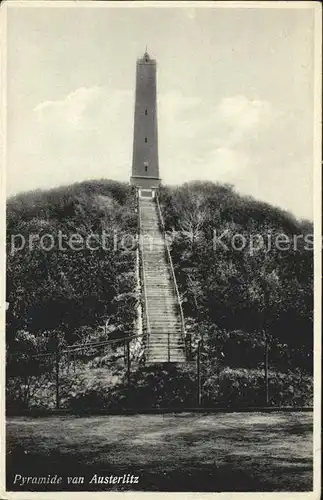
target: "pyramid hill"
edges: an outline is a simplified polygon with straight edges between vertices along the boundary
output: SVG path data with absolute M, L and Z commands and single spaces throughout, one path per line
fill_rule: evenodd
M 288 387 L 301 398 L 302 388 L 299 380 L 310 375 L 312 369 L 313 323 L 313 254 L 310 244 L 313 230 L 311 222 L 298 220 L 290 214 L 268 204 L 237 194 L 232 186 L 201 182 L 194 182 L 174 187 L 160 186 L 158 198 L 168 241 L 186 327 L 191 336 L 193 349 L 198 338 L 203 338 L 205 364 L 207 371 L 204 389 L 212 392 L 214 371 L 220 369 L 231 390 L 235 383 L 242 384 L 244 380 L 258 380 L 263 366 L 263 336 L 270 340 L 270 366 L 273 371 L 272 380 L 285 380 Z M 126 184 L 108 180 L 98 180 L 79 183 L 46 191 L 35 191 L 14 196 L 8 200 L 7 211 L 7 340 L 8 351 L 28 345 L 27 334 L 34 339 L 46 337 L 53 331 L 59 331 L 66 345 L 71 345 L 86 334 L 93 339 L 102 338 L 102 326 L 108 318 L 108 338 L 119 338 L 135 331 L 138 298 L 135 248 L 130 241 L 135 241 L 138 229 L 136 189 Z M 103 231 L 106 239 L 105 247 L 73 249 L 65 246 L 63 251 L 58 248 L 59 233 L 64 234 L 63 243 L 72 235 L 79 234 L 84 239 L 91 233 L 93 246 Z M 268 245 L 280 235 L 284 235 L 285 246 Z M 20 235 L 28 242 L 31 234 L 36 235 L 31 246 L 22 247 Z M 164 313 L 172 305 L 165 298 Z M 46 249 L 37 244 L 42 236 Z

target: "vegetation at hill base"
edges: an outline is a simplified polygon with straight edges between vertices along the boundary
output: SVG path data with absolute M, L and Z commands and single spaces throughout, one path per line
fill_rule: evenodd
M 133 359 L 129 386 L 123 359 L 125 353 L 122 338 L 135 332 L 136 308 L 140 300 L 136 284 L 136 246 L 137 220 L 135 191 L 130 185 L 109 180 L 99 180 L 80 183 L 47 191 L 38 191 L 17 195 L 7 201 L 7 298 L 8 304 L 6 334 L 7 354 L 7 411 L 38 407 L 54 407 L 55 400 L 55 350 L 75 346 L 84 346 L 81 350 L 60 357 L 60 390 L 61 406 L 75 410 L 99 408 L 123 408 L 131 406 L 196 406 L 196 366 L 145 366 Z M 313 313 L 313 253 L 309 244 L 314 229 L 310 222 L 297 220 L 290 214 L 262 202 L 237 194 L 231 186 L 202 182 L 194 182 L 175 187 L 161 186 L 159 198 L 183 307 L 187 330 L 191 333 L 194 354 L 198 339 L 202 339 L 201 364 L 202 404 L 225 406 L 261 405 L 264 401 L 264 351 L 268 348 L 270 405 L 310 405 L 312 401 Z M 283 249 L 271 244 L 280 234 L 293 243 Z M 104 341 L 108 338 L 121 339 L 112 346 L 85 344 Z M 90 245 L 81 244 L 90 236 Z M 73 240 L 73 248 L 65 243 Z

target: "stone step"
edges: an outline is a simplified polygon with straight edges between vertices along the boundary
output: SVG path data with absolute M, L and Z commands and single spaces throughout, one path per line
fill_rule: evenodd
M 182 330 L 179 326 L 179 328 L 175 328 L 171 326 L 165 326 L 162 330 L 161 326 L 157 327 L 157 325 L 151 325 L 150 323 L 150 331 L 152 336 L 156 336 L 160 335 L 166 339 L 169 333 L 171 337 L 173 336 L 177 338 L 182 336 Z
M 178 304 L 176 300 L 175 295 L 171 294 L 173 295 L 168 294 L 166 295 L 160 292 L 161 293 L 154 294 L 154 295 L 147 293 L 146 294 L 147 301 L 150 305 L 150 307 L 155 306 L 157 306 L 156 307 L 157 312 L 160 304 L 160 306 L 164 305 L 170 307 L 168 306 L 178 307 Z
M 158 347 L 161 346 L 168 346 L 168 344 L 167 340 L 158 338 L 155 339 L 153 333 L 149 338 L 149 345 Z M 177 349 L 183 348 L 184 344 L 184 342 L 182 341 L 180 336 L 176 336 L 176 338 L 172 340 L 170 335 L 170 347 L 179 348 Z
M 163 321 L 163 320 L 162 316 L 154 316 L 152 312 L 150 310 L 149 321 L 150 327 L 155 329 L 156 330 L 157 328 L 162 326 L 170 330 L 170 334 L 174 329 L 179 329 L 181 328 L 181 324 L 179 318 L 168 319 L 167 321 Z M 160 331 L 164 332 L 164 329 Z
M 168 359 L 168 353 L 161 353 L 159 354 L 154 354 L 148 355 L 148 361 L 151 362 L 159 363 L 170 362 L 184 362 L 186 361 L 184 353 L 183 355 L 177 354 L 173 354 L 171 353 L 169 357 L 169 362 Z
M 154 309 L 151 306 L 149 309 L 150 323 L 153 324 L 163 324 L 166 326 L 173 325 L 175 326 L 180 325 L 180 318 L 178 315 L 171 311 L 166 313 L 166 315 L 159 313 Z
M 175 310 L 169 308 L 167 309 L 166 318 L 165 316 L 156 306 L 152 307 L 154 306 L 148 304 L 147 303 L 150 314 L 155 318 L 157 318 L 174 321 L 179 321 L 179 316 Z
M 160 300 L 167 301 L 170 303 L 174 303 L 178 301 L 177 300 L 173 287 L 168 288 L 166 287 L 157 287 L 153 290 L 148 288 L 146 288 L 146 296 L 151 299 L 156 301 Z
M 159 347 L 159 346 L 163 347 L 168 346 L 168 342 L 162 339 L 158 338 L 155 339 L 153 333 L 151 336 L 150 334 L 149 346 L 154 346 Z M 179 336 L 175 336 L 177 337 L 171 341 L 171 336 L 170 339 L 170 346 L 172 349 L 172 347 L 180 349 L 184 347 L 184 343 Z
M 150 346 L 148 348 L 148 356 L 154 355 L 157 356 L 161 356 L 163 355 L 167 357 L 169 351 L 171 356 L 175 356 L 180 357 L 181 355 L 185 356 L 185 353 L 184 348 L 178 349 L 176 349 L 170 348 L 168 352 L 168 350 L 167 347 L 161 348 L 157 348 L 155 349 Z
M 148 350 L 149 354 L 157 354 L 168 353 L 168 347 L 165 343 L 165 345 L 159 344 L 161 345 L 153 345 L 149 344 L 148 346 Z M 171 354 L 177 355 L 181 355 L 182 351 L 184 354 L 184 346 L 170 346 L 169 350 Z
M 177 317 L 178 312 L 179 314 L 179 309 L 178 304 L 174 301 L 170 301 L 169 299 L 165 300 L 165 298 L 163 301 L 163 297 L 155 297 L 147 296 L 147 305 L 149 308 L 150 312 L 155 312 L 159 311 L 161 315 L 162 308 L 164 311 L 164 309 L 170 314 Z
M 149 324 L 152 334 L 157 333 L 155 334 L 160 334 L 165 335 L 169 333 L 172 334 L 180 334 L 182 330 L 180 323 L 171 323 L 165 324 L 160 321 L 149 320 Z
M 149 282 L 151 284 L 162 284 L 173 285 L 173 281 L 171 280 L 171 276 L 169 270 L 164 268 L 164 267 L 160 269 L 156 265 L 153 272 L 152 269 L 147 270 L 147 268 L 144 268 L 144 274 L 145 280 Z
M 158 354 L 156 353 L 168 352 L 168 348 L 167 344 L 161 345 L 163 344 L 159 344 L 153 345 L 155 344 L 149 344 L 148 347 L 148 351 L 150 354 L 154 353 Z M 172 352 L 178 354 L 184 351 L 184 346 L 170 346 L 169 350 L 172 354 Z
M 177 309 L 175 305 L 170 305 L 167 307 L 164 306 L 159 308 L 158 313 L 159 311 L 159 317 L 163 318 L 166 315 L 171 315 L 173 319 L 179 320 L 179 317 L 177 313 Z M 155 313 L 156 309 L 157 309 L 157 305 L 151 304 L 148 300 L 148 304 L 147 304 L 149 311 L 150 314 L 154 314 L 154 316 L 156 319 L 157 315 L 153 313 Z
M 146 296 L 148 305 L 152 308 L 156 307 L 157 311 L 159 307 L 159 306 L 166 305 L 164 306 L 173 307 L 178 307 L 177 302 L 176 300 L 175 302 L 175 295 L 173 299 L 170 297 L 160 294 L 152 295 L 147 293 Z
M 160 280 L 157 280 L 152 278 L 148 278 L 145 276 L 146 289 L 154 289 L 157 287 L 164 289 L 164 288 L 173 290 L 174 289 L 173 284 L 170 280 L 171 279 L 164 278 Z
M 161 351 L 169 348 L 167 343 L 160 343 L 149 342 L 148 344 L 148 348 L 150 352 L 154 351 L 157 352 L 158 350 Z M 184 350 L 184 344 L 176 344 L 174 343 L 169 345 L 169 347 L 171 351 L 181 351 L 183 348 Z
M 169 334 L 167 333 L 173 334 L 177 334 L 181 332 L 182 330 L 181 326 L 178 322 L 177 325 L 175 322 L 171 323 L 162 323 L 160 320 L 159 322 L 154 320 L 155 319 L 149 319 L 149 323 L 150 329 L 152 333 L 161 334 Z
M 147 346 L 150 353 L 155 352 L 155 353 L 159 352 L 168 351 L 168 344 L 164 344 L 158 343 L 160 344 L 149 343 L 148 346 Z M 176 353 L 184 351 L 184 344 L 182 345 L 172 345 L 170 344 L 169 350 L 172 352 Z
M 162 322 L 165 320 L 180 323 L 180 313 L 179 309 L 175 303 L 168 303 L 162 310 L 157 303 L 152 303 L 148 301 L 147 306 L 148 311 L 151 317 Z
M 159 326 L 150 324 L 150 331 L 152 336 L 157 336 L 159 335 L 167 339 L 168 334 L 170 334 L 170 336 L 175 336 L 176 338 L 181 337 L 182 333 L 182 329 L 179 327 L 176 328 L 173 326 L 166 325 L 163 329 Z
M 168 282 L 155 282 L 147 280 L 146 281 L 146 285 L 145 289 L 147 293 L 148 292 L 152 295 L 158 296 L 162 295 L 166 293 L 171 298 L 173 298 L 175 291 L 174 293 L 174 288 L 172 284 Z
M 175 303 L 176 297 L 173 288 L 161 288 L 160 286 L 159 290 L 154 290 L 153 292 L 149 290 L 146 289 L 146 297 L 156 301 L 169 299 L 169 303 Z
M 166 249 L 165 245 L 157 245 L 157 244 L 153 246 L 148 243 L 147 244 L 143 244 L 142 248 L 144 256 L 155 258 L 159 258 L 164 259 L 166 258 Z
M 145 273 L 145 280 L 146 286 L 150 286 L 153 287 L 157 286 L 162 287 L 169 287 L 173 288 L 173 284 L 168 276 L 161 276 L 160 279 L 155 278 L 151 277 L 147 277 Z
M 164 282 L 172 283 L 171 278 L 171 276 L 169 268 L 166 264 L 158 262 L 149 262 L 145 261 L 145 265 L 144 265 L 143 269 L 145 273 L 145 278 L 153 281 L 158 283 L 159 282 Z
M 154 264 L 156 266 L 157 264 L 162 265 L 166 265 L 168 268 L 168 262 L 166 259 L 166 255 L 164 251 L 158 251 L 155 249 L 151 249 L 147 248 L 147 249 L 148 250 L 144 249 L 143 254 L 144 263 Z
M 166 255 L 164 251 L 160 251 L 154 250 L 147 248 L 147 250 L 144 249 L 143 254 L 144 264 L 149 263 L 149 264 L 158 265 L 164 265 L 168 268 L 168 260 L 166 259 Z
M 171 277 L 170 271 L 167 266 L 164 265 L 160 266 L 158 262 L 153 264 L 151 263 L 146 263 L 143 269 L 144 275 L 145 280 L 153 284 L 162 284 L 173 285 L 173 281 Z
M 151 292 L 147 289 L 145 295 L 148 300 L 152 303 L 156 304 L 158 307 L 158 304 L 162 305 L 163 304 L 169 305 L 173 305 L 177 304 L 177 302 L 175 294 L 171 288 L 171 290 L 163 289 L 158 290 L 160 291 Z
M 155 324 L 151 324 L 151 321 L 149 324 L 151 335 L 158 335 L 163 334 L 167 339 L 167 334 L 169 333 L 170 335 L 179 336 L 182 334 L 182 328 L 178 325 L 179 326 L 171 325 L 163 325 L 163 327 L 160 323 L 159 325 Z
M 154 310 L 151 306 L 149 309 L 148 307 L 150 325 L 152 326 L 159 325 L 165 325 L 165 327 L 177 327 L 181 326 L 180 318 L 174 311 L 170 310 L 166 310 L 161 314 L 158 315 L 154 314 Z M 163 321 L 165 317 L 165 316 L 172 317 L 166 321 Z
M 145 263 L 145 267 L 143 269 L 145 276 L 146 281 L 147 279 L 151 282 L 156 283 L 163 283 L 172 284 L 171 276 L 168 267 L 164 265 L 160 266 L 158 262 L 152 265 Z
M 181 338 L 182 338 L 182 329 L 180 328 L 170 328 L 166 326 L 163 330 L 162 328 L 150 325 L 150 335 L 153 337 L 161 336 L 163 338 L 167 339 L 168 333 L 170 334 L 170 337 Z
M 162 335 L 161 333 L 154 333 L 152 332 L 149 336 L 150 342 L 157 342 L 166 345 L 168 344 L 168 335 L 166 334 Z M 183 344 L 183 341 L 184 342 L 180 331 L 169 335 L 169 339 L 170 343 L 176 345 Z
M 150 275 L 150 277 L 157 279 L 159 277 L 166 277 L 170 276 L 170 271 L 168 266 L 166 262 L 165 263 L 163 259 L 156 258 L 156 259 L 150 257 L 148 260 L 145 256 L 144 259 L 144 263 L 143 270 Z
M 171 309 L 170 308 L 166 309 L 166 314 L 163 313 L 158 310 L 156 306 L 152 306 L 151 304 L 148 304 L 148 311 L 151 316 L 151 318 L 155 320 L 155 321 L 166 322 L 179 323 L 180 321 L 180 317 L 175 310 Z
M 148 292 L 152 294 L 153 295 L 158 295 L 162 294 L 166 292 L 171 297 L 173 297 L 174 288 L 172 284 L 168 281 L 169 282 L 159 282 L 147 281 L 146 279 L 146 292 Z
M 157 268 L 157 272 L 153 274 L 148 275 L 146 269 L 144 272 L 144 277 L 146 281 L 147 282 L 152 285 L 158 284 L 163 285 L 173 286 L 173 283 L 171 279 L 170 275 L 168 271 L 160 270 L 160 272 Z M 157 276 L 159 272 L 160 276 Z
M 168 363 L 168 361 L 165 361 L 165 359 L 155 358 L 151 358 L 146 361 L 146 365 L 150 365 L 163 364 Z M 181 364 L 186 363 L 186 360 L 184 359 L 171 359 L 169 362 L 170 362 L 173 364 Z
M 149 310 L 149 313 L 154 315 L 155 318 L 158 317 L 162 318 L 166 316 L 164 315 L 170 316 L 174 319 L 180 320 L 179 319 L 179 317 L 177 313 L 177 309 L 175 305 L 171 304 L 168 306 L 160 306 L 157 314 L 157 309 L 158 305 L 157 304 L 153 304 L 148 301 L 147 305 Z
M 160 279 L 149 277 L 147 279 L 146 274 L 144 276 L 146 285 L 146 289 L 154 289 L 158 287 L 158 289 L 168 289 L 173 291 L 175 289 L 174 284 L 170 277 L 168 276 L 161 276 Z
M 168 344 L 164 344 L 158 343 L 160 344 L 149 343 L 148 345 L 148 349 L 150 353 L 153 352 L 162 352 L 166 350 L 168 350 Z M 170 343 L 169 349 L 171 352 L 175 352 L 177 353 L 182 351 L 183 349 L 184 351 L 184 345 L 171 345 Z
M 175 294 L 172 289 L 169 290 L 165 288 L 166 289 L 160 289 L 157 291 L 152 292 L 146 289 L 146 297 L 151 301 L 157 304 L 163 302 L 161 303 L 173 304 L 177 303 L 176 297 Z
M 149 323 L 152 330 L 153 328 L 156 332 L 158 328 L 164 327 L 160 330 L 163 334 L 165 331 L 165 329 L 170 331 L 168 332 L 170 333 L 181 329 L 181 324 L 179 319 L 177 318 L 172 319 L 165 321 L 162 320 L 164 319 L 160 316 L 155 316 L 151 313 L 150 312 L 149 319 Z M 167 330 L 166 333 L 168 333 Z
M 147 291 L 154 290 L 158 293 L 162 292 L 164 290 L 169 290 L 173 291 L 174 289 L 173 285 L 171 284 L 169 280 L 161 281 L 157 281 L 151 280 L 146 278 L 146 289 Z
M 152 334 L 148 334 L 149 340 L 148 344 L 150 345 L 148 346 L 163 347 L 168 346 L 167 335 L 161 337 L 157 334 L 151 333 Z M 184 348 L 185 343 L 182 337 L 181 333 L 178 332 L 177 334 L 170 335 L 169 340 L 170 338 L 170 347 L 173 348 L 180 349 Z
M 150 313 L 154 313 L 158 314 L 158 312 L 161 317 L 162 315 L 161 309 L 163 309 L 167 310 L 167 314 L 170 314 L 172 318 L 176 317 L 177 319 L 179 311 L 179 307 L 175 301 L 165 300 L 161 297 L 155 297 L 147 296 L 147 305 L 149 308 Z
M 165 286 L 173 286 L 173 283 L 168 272 L 167 274 L 159 273 L 161 274 L 159 278 L 156 276 L 148 276 L 147 278 L 147 273 L 145 272 L 144 274 L 145 282 L 152 286 L 156 285 Z
M 152 356 L 147 358 L 146 364 L 160 364 L 170 362 L 175 363 L 186 363 L 186 360 L 184 354 L 183 357 L 170 357 L 170 361 L 169 362 L 167 358 L 166 356 L 166 360 L 164 356 L 161 357 L 157 356 Z
M 160 312 L 156 308 L 148 305 L 149 313 L 153 322 L 158 322 L 166 324 L 170 323 L 175 324 L 179 324 L 180 322 L 180 317 L 176 312 L 171 310 L 167 310 L 166 314 L 164 314 Z
M 170 279 L 170 272 L 168 266 L 166 263 L 158 261 L 154 262 L 149 262 L 145 261 L 143 268 L 145 272 L 145 278 L 148 278 L 154 281 L 160 282 L 164 282 L 166 281 L 171 282 Z
M 149 320 L 150 328 L 153 329 L 157 333 L 163 334 L 172 333 L 181 331 L 182 327 L 181 322 L 179 317 L 177 316 L 167 321 L 163 321 L 163 319 L 160 315 L 159 317 L 153 315 L 152 311 L 149 316 Z
M 166 293 L 169 298 L 174 299 L 175 293 L 173 285 L 168 283 L 162 283 L 146 282 L 146 288 L 145 286 L 146 293 L 148 293 L 152 296 L 165 296 Z
M 184 344 L 182 336 L 182 326 L 179 314 L 179 305 L 175 292 L 166 252 L 166 242 L 161 228 L 155 200 L 149 199 L 139 200 L 141 227 L 141 252 L 143 265 L 144 287 L 149 326 L 149 348 L 147 354 L 147 361 L 153 363 L 162 362 L 168 362 L 168 355 L 170 350 L 170 361 L 184 363 L 185 359 Z M 146 324 L 145 313 L 142 322 Z
M 154 311 L 151 307 L 149 311 L 149 321 L 151 326 L 163 325 L 168 328 L 175 326 L 178 327 L 181 325 L 179 316 L 175 315 L 176 314 L 167 313 L 163 316 L 164 315 L 156 315 L 155 316 Z M 166 318 L 164 317 L 167 316 Z
M 159 290 L 155 290 L 154 292 L 151 291 L 146 289 L 146 295 L 147 299 L 149 299 L 153 302 L 158 304 L 161 301 L 165 303 L 172 304 L 178 303 L 174 292 L 173 289 L 161 288 Z

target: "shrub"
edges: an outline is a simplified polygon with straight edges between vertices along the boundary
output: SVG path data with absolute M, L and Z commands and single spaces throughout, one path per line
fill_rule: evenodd
M 262 370 L 238 369 L 224 368 L 218 374 L 214 374 L 206 379 L 203 384 L 203 405 L 208 406 L 242 407 L 245 406 L 263 406 L 265 403 L 265 390 L 264 373 Z M 293 372 L 283 373 L 269 371 L 269 403 L 273 406 L 312 406 L 313 391 L 312 378 L 301 373 L 300 369 Z
M 153 408 L 164 408 L 187 407 L 196 406 L 196 372 L 188 367 L 178 367 L 175 365 L 157 364 L 152 366 L 141 367 L 131 374 L 130 385 L 128 386 L 125 379 L 121 383 L 115 386 L 112 391 L 110 405 L 115 408 L 134 408 L 139 409 L 152 407 Z

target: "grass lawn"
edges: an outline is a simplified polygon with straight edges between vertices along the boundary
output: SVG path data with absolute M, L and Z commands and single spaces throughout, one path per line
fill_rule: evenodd
M 155 415 L 104 416 L 87 417 L 61 416 L 40 418 L 18 417 L 7 419 L 7 490 L 73 490 L 84 491 L 120 489 L 166 491 L 310 491 L 312 487 L 312 413 L 302 412 L 292 413 L 239 413 L 197 414 L 188 413 Z M 63 477 L 62 486 L 39 485 L 19 486 L 12 483 L 15 474 L 30 476 L 52 475 L 57 474 Z M 139 476 L 139 484 L 88 484 L 94 474 L 104 476 L 130 474 Z M 84 483 L 80 485 L 67 485 L 67 476 L 84 476 Z

